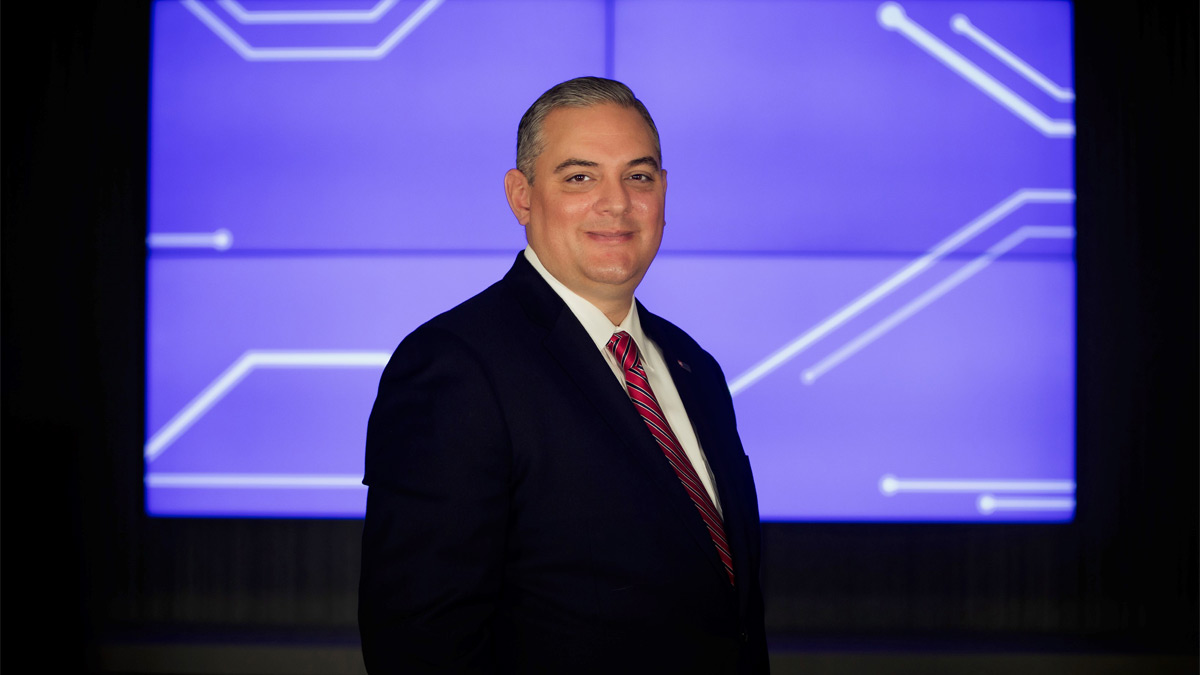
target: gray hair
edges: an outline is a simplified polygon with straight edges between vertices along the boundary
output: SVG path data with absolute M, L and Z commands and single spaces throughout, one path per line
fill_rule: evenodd
M 614 80 L 590 76 L 576 78 L 556 85 L 542 94 L 524 114 L 518 126 L 517 143 L 517 169 L 522 172 L 531 184 L 534 180 L 534 163 L 544 149 L 543 127 L 546 117 L 555 109 L 564 107 L 585 108 L 601 104 L 611 103 L 636 110 L 646 122 L 652 137 L 655 152 L 661 167 L 662 157 L 659 135 L 655 123 L 644 105 L 625 84 Z

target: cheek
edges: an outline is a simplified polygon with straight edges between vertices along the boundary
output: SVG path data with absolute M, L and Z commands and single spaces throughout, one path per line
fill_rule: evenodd
M 653 220 L 661 217 L 664 205 L 662 200 L 657 196 L 652 196 L 648 195 L 644 198 L 634 200 L 633 205 L 633 209 L 638 216 L 646 219 Z
M 560 206 L 560 210 L 566 220 L 573 221 L 581 220 L 586 217 L 591 211 L 592 205 L 592 201 L 589 199 L 578 198 L 578 199 L 563 200 Z
M 584 199 L 558 196 L 544 201 L 544 210 L 549 219 L 559 225 L 568 225 L 572 222 L 581 218 L 589 211 L 590 204 Z

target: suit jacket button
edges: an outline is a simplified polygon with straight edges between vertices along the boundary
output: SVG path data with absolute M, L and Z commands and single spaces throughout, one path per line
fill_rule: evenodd
M 747 643 L 748 641 L 748 637 L 745 631 L 740 632 L 740 638 L 742 643 Z

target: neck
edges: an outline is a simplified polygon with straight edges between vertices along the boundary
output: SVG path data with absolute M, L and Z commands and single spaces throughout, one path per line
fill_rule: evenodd
M 573 287 L 564 281 L 562 276 L 556 274 L 529 244 L 527 259 L 547 280 L 562 287 L 581 298 L 602 312 L 613 325 L 619 325 L 631 310 L 637 281 L 619 286 L 584 282 Z
M 620 324 L 629 313 L 633 299 L 631 294 L 622 299 L 615 299 L 607 301 L 603 301 L 593 298 L 584 298 L 601 310 L 614 326 Z

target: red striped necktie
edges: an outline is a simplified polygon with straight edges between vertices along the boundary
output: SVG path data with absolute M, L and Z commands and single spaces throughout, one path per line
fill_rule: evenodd
M 732 585 L 734 581 L 732 562 L 721 518 L 694 468 L 668 423 L 654 395 L 645 372 L 637 345 L 628 332 L 622 331 L 612 336 L 606 346 L 621 364 L 629 395 L 650 432 L 656 440 L 675 473 L 686 489 L 706 526 Z

